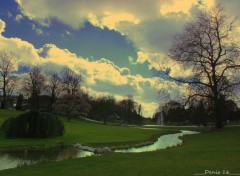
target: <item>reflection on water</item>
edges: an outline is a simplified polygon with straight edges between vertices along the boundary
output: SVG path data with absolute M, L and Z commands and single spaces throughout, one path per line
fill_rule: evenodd
M 70 159 L 81 158 L 94 155 L 94 153 L 92 152 L 81 150 L 79 150 L 75 148 L 68 148 L 66 149 L 61 151 L 58 156 L 56 160 L 58 161 Z
M 160 136 L 156 142 L 150 145 L 145 146 L 141 147 L 125 149 L 115 150 L 115 152 L 130 153 L 136 153 L 145 152 L 154 151 L 162 149 L 166 149 L 166 148 L 175 146 L 180 145 L 182 144 L 182 140 L 178 138 L 184 135 L 194 134 L 198 134 L 199 132 L 190 131 L 182 130 L 181 129 L 181 133 L 171 134 Z
M 19 159 L 14 159 L 7 154 L 0 154 L 0 170 L 12 168 L 14 168 L 21 164 L 21 160 Z
M 25 151 L 27 150 L 20 152 L 10 152 L 0 153 L 0 170 L 1 170 L 18 167 L 19 166 L 28 165 L 42 162 L 53 161 L 58 161 L 70 159 L 79 158 L 90 156 L 94 155 L 94 153 L 88 151 L 80 150 L 73 148 L 67 148 L 63 150 L 55 150 L 51 149 L 42 151 Z
M 27 150 L 19 152 L 15 151 L 16 152 L 10 152 L 0 153 L 0 170 L 1 170 L 18 167 L 18 166 L 27 165 L 43 162 L 52 161 L 58 161 L 77 158 L 80 158 L 94 155 L 94 153 L 89 151 L 82 150 L 72 147 L 62 150 L 50 149 L 42 151 L 27 151 Z M 119 150 L 115 150 L 115 152 L 128 152 L 137 153 L 142 152 L 155 151 L 157 150 L 175 146 L 180 145 L 182 144 L 182 140 L 178 138 L 180 137 L 189 134 L 198 134 L 199 132 L 188 131 L 182 130 L 181 133 L 164 135 L 158 138 L 158 140 L 154 143 L 150 145 L 142 147 L 136 148 L 123 149 Z

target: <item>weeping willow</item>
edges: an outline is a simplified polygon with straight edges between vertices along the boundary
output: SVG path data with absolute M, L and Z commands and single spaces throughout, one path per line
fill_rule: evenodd
M 64 133 L 64 125 L 62 121 L 56 116 L 48 113 L 41 113 L 38 111 L 32 111 L 22 114 L 15 118 L 10 118 L 4 121 L 1 127 L 1 133 L 7 138 L 44 138 L 58 136 L 62 136 Z

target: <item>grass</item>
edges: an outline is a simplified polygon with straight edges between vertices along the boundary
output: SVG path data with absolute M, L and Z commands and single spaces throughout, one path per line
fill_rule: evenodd
M 15 117 L 24 112 L 20 111 L 10 110 L 6 110 L 0 109 L 0 124 L 5 120 L 8 118 L 13 117 Z
M 21 150 L 27 148 L 38 149 L 53 147 L 61 143 L 68 144 L 81 143 L 92 146 L 114 146 L 123 147 L 127 145 L 132 145 L 136 144 L 139 145 L 151 142 L 161 135 L 166 133 L 173 132 L 173 130 L 165 129 L 167 130 L 149 130 L 137 128 L 132 128 L 100 124 L 87 122 L 82 120 L 72 119 L 69 123 L 65 117 L 59 117 L 63 120 L 65 127 L 65 133 L 63 136 L 59 137 L 43 139 L 6 139 L 2 136 L 0 136 L 0 151 L 7 150 Z M 13 117 L 24 112 L 18 111 L 0 110 L 0 122 L 10 117 Z M 175 132 L 178 130 L 174 130 Z
M 130 154 L 112 153 L 104 155 L 72 160 L 68 160 L 59 162 L 52 162 L 7 170 L 0 172 L 0 175 L 29 176 L 33 175 L 44 176 L 47 174 L 49 176 L 56 176 L 65 175 L 72 176 L 77 175 L 90 176 L 94 175 L 101 176 L 120 176 L 124 175 L 137 176 L 144 176 L 148 175 L 155 176 L 190 176 L 195 174 L 193 173 L 203 173 L 207 170 L 216 171 L 228 171 L 233 174 L 236 173 L 240 173 L 240 140 L 239 142 L 240 131 L 240 127 L 232 127 L 217 131 L 197 135 L 183 136 L 184 144 L 181 146 L 159 151 L 134 154 Z
M 208 132 L 201 133 L 203 134 L 183 136 L 184 144 L 180 146 L 154 152 L 138 153 L 131 154 L 111 153 L 100 156 L 96 156 L 78 159 L 44 163 L 25 167 L 21 167 L 14 169 L 5 170 L 0 172 L 0 176 L 12 175 L 15 176 L 30 176 L 34 175 L 39 176 L 59 176 L 63 175 L 73 176 L 78 175 L 87 176 L 91 176 L 95 175 L 100 176 L 120 176 L 124 175 L 129 176 L 145 176 L 149 175 L 154 176 L 191 176 L 195 173 L 203 173 L 207 170 L 223 172 L 229 171 L 232 174 L 240 174 L 240 127 L 226 127 L 225 129 Z M 93 145 L 114 143 L 116 144 L 129 142 L 129 143 L 148 139 L 157 134 L 163 133 L 165 130 L 144 130 L 132 128 L 118 127 L 96 124 L 92 124 L 76 120 L 69 123 L 65 121 L 67 132 L 61 139 L 72 143 L 75 140 L 80 140 Z

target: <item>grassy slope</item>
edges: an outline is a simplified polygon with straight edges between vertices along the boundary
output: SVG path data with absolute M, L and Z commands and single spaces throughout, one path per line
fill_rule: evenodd
M 65 144 L 82 143 L 94 146 L 98 145 L 107 146 L 111 145 L 116 146 L 128 144 L 137 143 L 144 141 L 150 140 L 154 137 L 158 137 L 162 134 L 169 132 L 169 130 L 148 130 L 133 128 L 121 127 L 99 124 L 91 123 L 79 120 L 71 120 L 71 122 L 67 122 L 66 118 L 61 117 L 64 122 L 65 126 L 65 134 L 61 137 L 52 138 L 44 139 L 6 139 L 0 136 L 0 150 L 19 149 L 27 147 L 34 148 L 51 147 L 56 146 L 59 142 L 64 142 Z M 18 111 L 0 110 L 0 122 L 9 117 L 13 117 L 22 112 Z
M 123 175 L 167 175 L 172 176 L 179 175 L 192 175 L 195 173 L 204 172 L 205 169 L 214 170 L 228 170 L 233 173 L 240 173 L 240 140 L 239 142 L 240 131 L 240 127 L 231 127 L 219 131 L 197 135 L 187 136 L 184 137 L 184 145 L 170 149 L 153 152 L 137 154 L 118 154 L 112 153 L 101 156 L 78 159 L 58 162 L 53 162 L 14 169 L 12 170 L 1 171 L 0 175 L 28 176 L 29 175 L 48 175 L 52 176 L 69 175 L 81 175 L 86 176 L 91 175 L 106 176 L 114 175 L 118 176 Z M 104 145 L 113 144 L 118 145 L 122 143 L 129 143 L 150 139 L 152 136 L 159 135 L 167 131 L 147 130 L 109 126 L 98 124 L 94 124 L 76 120 L 69 123 L 64 120 L 66 127 L 66 133 L 63 137 L 48 139 L 37 140 L 31 139 L 19 139 L 9 140 L 1 138 L 0 141 L 0 147 L 4 148 L 8 146 L 11 146 L 15 148 L 21 146 L 31 146 L 40 145 L 41 147 L 45 145 L 48 146 L 54 145 L 61 141 L 67 143 L 80 142 L 95 145 Z M 14 116 L 20 112 L 14 111 L 4 111 L 0 110 L 0 121 L 10 116 Z
M 0 124 L 5 120 L 8 118 L 12 117 L 16 117 L 18 115 L 22 113 L 22 111 L 8 110 L 6 110 L 0 109 Z
M 240 127 L 232 127 L 224 130 L 196 135 L 186 136 L 184 138 L 184 145 L 181 146 L 155 152 L 142 153 L 138 154 L 116 154 L 112 153 L 101 156 L 84 158 L 80 159 L 57 162 L 35 165 L 28 167 L 24 167 L 0 172 L 0 175 L 29 176 L 35 175 L 42 176 L 48 175 L 49 176 L 58 176 L 62 175 L 75 176 L 73 175 L 91 176 L 95 175 L 100 176 L 120 176 L 124 175 L 137 176 L 143 175 L 144 176 L 148 175 L 155 176 L 161 175 L 166 176 L 189 176 L 195 173 L 203 173 L 205 169 L 214 170 L 228 170 L 232 173 L 240 173 L 240 140 L 239 142 L 240 131 Z

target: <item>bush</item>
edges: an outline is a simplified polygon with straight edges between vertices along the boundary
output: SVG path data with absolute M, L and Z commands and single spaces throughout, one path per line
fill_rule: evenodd
M 41 113 L 38 111 L 32 111 L 22 114 L 15 118 L 11 118 L 4 121 L 1 127 L 1 132 L 8 138 L 44 138 L 56 136 L 60 136 L 64 134 L 64 126 L 63 122 L 53 115 L 48 113 Z

